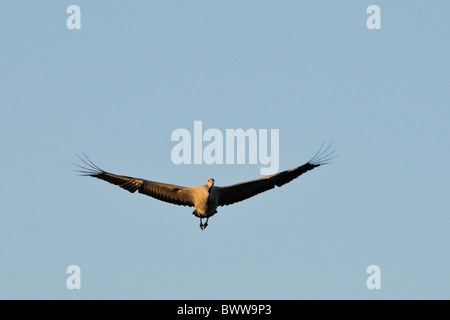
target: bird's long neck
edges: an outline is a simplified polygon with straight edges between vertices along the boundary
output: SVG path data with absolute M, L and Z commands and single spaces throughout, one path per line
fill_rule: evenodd
M 214 185 L 214 180 L 210 179 L 209 178 L 207 185 L 207 193 L 209 194 L 211 190 L 211 189 Z

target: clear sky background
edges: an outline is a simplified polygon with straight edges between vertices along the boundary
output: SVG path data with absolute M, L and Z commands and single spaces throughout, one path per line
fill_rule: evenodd
M 0 10 L 0 134 L 1 149 L 0 254 L 0 298 L 57 299 L 450 299 L 449 173 L 450 147 L 450 40 L 450 1 L 313 1 L 78 1 L 8 1 Z M 306 163 L 324 142 L 333 142 L 341 156 L 331 164 L 312 170 L 291 183 L 232 206 L 220 208 L 203 232 L 189 207 L 178 207 L 138 194 L 132 194 L 98 179 L 77 176 L 72 163 L 80 163 L 75 154 L 85 152 L 97 165 L 110 172 L 191 187 L 204 184 L 212 176 L 219 187 L 260 177 L 260 165 L 174 165 L 170 156 L 175 143 L 169 140 L 174 129 L 185 128 L 193 133 L 194 120 L 202 120 L 204 129 L 280 129 L 280 171 Z M 75 264 L 81 268 L 81 290 L 66 289 L 66 267 Z M 367 7 L 373 3 L 381 7 L 381 31 L 366 28 Z M 66 8 L 73 3 L 81 7 L 81 30 L 68 30 Z M 366 268 L 373 263 L 381 268 L 381 290 L 368 290 Z

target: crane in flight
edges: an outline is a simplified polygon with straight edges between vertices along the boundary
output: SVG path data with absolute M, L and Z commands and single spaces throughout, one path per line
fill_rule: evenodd
M 195 207 L 193 214 L 200 219 L 200 227 L 203 231 L 208 225 L 208 221 L 210 217 L 217 213 L 218 206 L 227 206 L 247 199 L 276 187 L 280 187 L 295 179 L 304 173 L 322 165 L 329 163 L 338 156 L 335 155 L 336 150 L 330 152 L 331 143 L 324 149 L 322 145 L 315 155 L 306 163 L 298 167 L 250 181 L 235 184 L 223 187 L 215 186 L 215 181 L 212 177 L 208 179 L 207 184 L 190 188 L 181 186 L 158 182 L 137 178 L 113 174 L 103 170 L 96 165 L 84 154 L 85 159 L 77 155 L 79 159 L 83 162 L 85 166 L 75 164 L 79 169 L 77 170 L 81 175 L 94 177 L 108 182 L 118 186 L 132 193 L 138 192 L 168 203 L 184 206 Z M 206 219 L 205 224 L 201 219 Z

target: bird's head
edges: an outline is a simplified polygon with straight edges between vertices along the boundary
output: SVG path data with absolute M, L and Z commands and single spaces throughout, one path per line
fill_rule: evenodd
M 208 187 L 211 188 L 214 184 L 214 179 L 210 178 L 209 180 L 208 178 Z

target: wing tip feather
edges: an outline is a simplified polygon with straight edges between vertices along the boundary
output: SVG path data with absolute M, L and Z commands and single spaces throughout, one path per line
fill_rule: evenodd
M 103 170 L 93 163 L 87 156 L 83 151 L 83 154 L 86 159 L 83 159 L 80 155 L 76 153 L 76 156 L 83 162 L 85 166 L 74 163 L 71 163 L 74 165 L 80 169 L 72 170 L 81 174 L 79 175 L 81 176 L 88 176 L 95 177 L 104 172 L 104 170 Z
M 310 164 L 316 167 L 317 166 L 328 164 L 330 163 L 340 155 L 336 154 L 337 150 L 338 149 L 334 149 L 330 150 L 330 149 L 333 145 L 332 141 L 329 145 L 324 148 L 324 142 L 322 142 L 321 146 L 314 156 L 308 161 L 308 164 Z

